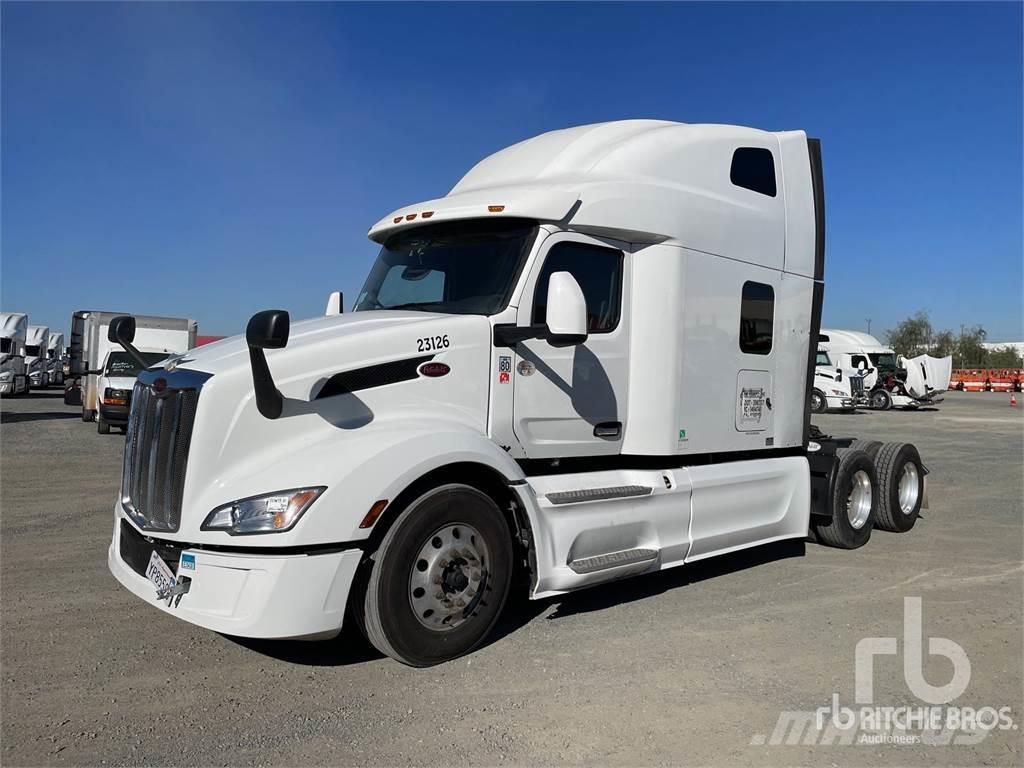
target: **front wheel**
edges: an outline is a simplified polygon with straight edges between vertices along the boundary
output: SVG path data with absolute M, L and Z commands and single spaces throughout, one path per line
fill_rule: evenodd
M 97 429 L 98 433 L 102 435 L 106 435 L 110 434 L 110 425 L 101 419 L 99 419 L 97 423 Z
M 364 596 L 362 621 L 368 641 L 383 653 L 411 666 L 423 667 L 445 662 L 470 652 L 482 643 L 497 621 L 508 593 L 513 564 L 512 537 L 507 521 L 495 502 L 481 491 L 466 485 L 450 484 L 429 491 L 410 504 L 392 525 L 377 550 Z
M 884 389 L 878 389 L 873 392 L 871 396 L 871 407 L 877 410 L 887 410 L 891 408 L 893 403 L 891 395 Z
M 827 401 L 824 393 L 819 390 L 814 389 L 811 394 L 811 401 L 810 405 L 812 413 L 825 413 L 827 406 Z

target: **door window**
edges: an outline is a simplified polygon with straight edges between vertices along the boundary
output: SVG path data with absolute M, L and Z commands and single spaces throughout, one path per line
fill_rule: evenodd
M 576 242 L 562 242 L 553 246 L 548 253 L 535 288 L 532 323 L 539 324 L 546 322 L 546 307 L 548 287 L 551 274 L 562 271 L 570 272 L 579 285 L 586 301 L 588 333 L 604 333 L 612 331 L 618 324 L 620 315 L 623 262 L 623 252 L 614 249 Z

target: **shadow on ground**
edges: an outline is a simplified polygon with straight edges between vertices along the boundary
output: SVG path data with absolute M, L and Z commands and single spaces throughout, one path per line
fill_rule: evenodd
M 0 411 L 0 424 L 42 421 L 49 420 L 72 419 L 81 418 L 80 412 L 76 411 L 69 412 L 65 411 L 56 412 L 52 411 L 38 412 L 12 412 Z
M 608 610 L 616 606 L 646 599 L 677 588 L 697 584 L 705 580 L 759 566 L 771 562 L 804 555 L 806 543 L 802 540 L 790 540 L 713 558 L 693 564 L 601 585 L 575 593 L 534 601 L 527 599 L 524 590 L 514 590 L 498 623 L 482 646 L 490 645 L 517 631 L 556 605 L 545 619 L 554 621 L 574 615 Z M 345 666 L 379 659 L 384 657 L 368 643 L 350 619 L 346 618 L 346 627 L 338 637 L 328 640 L 311 642 L 301 641 L 260 640 L 232 637 L 228 639 L 253 651 L 290 663 L 314 666 Z

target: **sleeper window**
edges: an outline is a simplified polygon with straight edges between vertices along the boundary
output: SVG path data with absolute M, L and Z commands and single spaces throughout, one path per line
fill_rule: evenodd
M 574 242 L 564 242 L 554 245 L 547 255 L 535 289 L 532 322 L 537 324 L 546 322 L 546 305 L 549 280 L 552 273 L 563 271 L 570 272 L 579 285 L 586 301 L 588 333 L 598 333 L 611 331 L 617 326 L 620 314 L 623 256 L 618 250 Z
M 776 197 L 776 182 L 774 160 L 771 150 L 761 148 L 743 147 L 735 150 L 732 161 L 730 173 L 730 180 L 735 185 L 771 197 Z
M 748 281 L 743 284 L 740 319 L 740 348 L 743 353 L 766 355 L 771 352 L 773 331 L 774 293 L 772 286 L 752 281 Z

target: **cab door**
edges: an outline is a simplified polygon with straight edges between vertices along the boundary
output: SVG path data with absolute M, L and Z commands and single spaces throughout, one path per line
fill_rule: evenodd
M 588 337 L 584 343 L 568 347 L 555 347 L 542 338 L 516 343 L 512 374 L 514 380 L 513 429 L 528 459 L 619 454 L 625 427 L 628 368 L 629 302 L 629 260 L 625 245 L 566 232 L 549 235 L 526 283 L 518 311 L 517 325 L 535 325 L 545 322 L 547 293 L 550 274 L 562 271 L 571 273 L 581 288 L 587 305 Z

